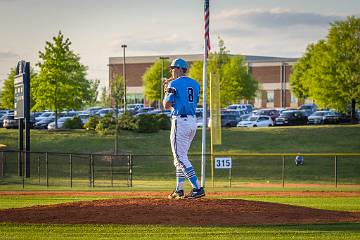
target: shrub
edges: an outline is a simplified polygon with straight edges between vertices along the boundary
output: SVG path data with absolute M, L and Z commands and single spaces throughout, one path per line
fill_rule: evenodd
M 82 128 L 83 125 L 81 120 L 80 117 L 77 116 L 71 119 L 68 119 L 64 122 L 63 127 L 63 128 L 70 129 L 78 129 Z
M 159 130 L 159 124 L 156 116 L 151 114 L 145 114 L 137 117 L 136 126 L 135 130 L 138 132 L 145 133 L 149 133 L 158 132 Z
M 118 120 L 119 128 L 125 130 L 132 130 L 136 129 L 136 124 L 137 118 L 132 115 L 131 113 L 127 112 L 123 114 L 122 114 Z
M 103 135 L 109 133 L 111 129 L 112 130 L 115 129 L 115 124 L 116 126 L 115 118 L 111 115 L 113 114 L 108 114 L 101 118 L 100 119 L 95 129 L 96 131 L 97 132 Z
M 156 115 L 157 120 L 159 128 L 159 129 L 164 130 L 170 130 L 171 128 L 171 121 L 168 116 L 164 114 L 159 114 L 161 115 Z
M 88 120 L 84 125 L 84 128 L 87 130 L 95 130 L 97 125 L 99 122 L 100 118 L 96 115 L 92 116 L 90 116 Z

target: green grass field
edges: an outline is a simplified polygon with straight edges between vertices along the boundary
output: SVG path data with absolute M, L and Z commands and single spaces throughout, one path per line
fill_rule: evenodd
M 223 144 L 216 147 L 215 151 L 222 151 L 230 153 L 294 153 L 298 152 L 311 153 L 341 153 L 358 152 L 360 148 L 360 125 L 326 125 L 320 126 L 282 127 L 245 129 L 243 128 L 223 129 Z M 132 153 L 134 166 L 133 175 L 134 181 L 142 181 L 153 182 L 159 180 L 172 181 L 174 177 L 174 170 L 169 141 L 169 131 L 162 131 L 150 134 L 140 134 L 128 131 L 121 131 L 119 138 L 120 151 Z M 31 130 L 32 151 L 66 152 L 83 153 L 109 153 L 113 151 L 114 136 L 101 136 L 84 130 L 52 132 Z M 238 185 L 242 182 L 275 183 L 281 184 L 282 180 L 282 157 L 233 157 L 233 164 L 232 177 L 233 185 Z M 292 157 L 286 157 L 285 162 L 285 183 L 317 183 L 334 184 L 334 157 L 305 157 L 305 167 L 295 167 Z M 62 156 L 51 154 L 49 158 L 49 183 L 51 188 L 62 186 L 69 186 L 69 158 L 67 154 Z M 360 184 L 360 159 L 355 157 L 338 157 L 338 184 Z M 74 188 L 87 188 L 89 176 L 88 159 L 74 158 L 73 163 Z M 22 179 L 17 177 L 17 155 L 8 156 L 8 174 L 6 178 L 0 179 L 0 189 L 5 189 L 11 186 L 17 188 L 22 186 Z M 37 156 L 32 156 L 32 179 L 25 179 L 25 185 L 27 189 L 40 185 L 44 188 L 45 180 L 45 162 L 44 155 L 40 155 L 41 168 L 39 172 L 37 166 Z M 96 187 L 106 187 L 110 186 L 109 169 L 109 163 L 100 159 L 95 159 Z M 201 160 L 201 131 L 198 131 L 190 151 L 192 160 L 195 169 L 199 172 Z M 16 149 L 18 134 L 17 130 L 0 129 L 0 143 L 8 145 L 8 149 Z M 217 184 L 228 180 L 228 171 L 218 169 L 214 176 Z M 115 176 L 116 185 L 126 185 L 126 175 L 122 182 L 120 176 Z M 206 174 L 210 180 L 211 169 L 209 160 L 207 164 Z M 40 171 L 40 179 L 37 177 Z
M 111 225 L 27 225 L 5 224 L 0 224 L 0 239 L 17 239 L 24 239 L 28 240 L 37 239 L 50 239 L 54 240 L 59 239 L 138 239 L 231 239 L 261 240 L 266 239 L 286 240 L 291 239 L 312 239 L 327 240 L 332 239 L 355 240 L 360 238 L 360 224 L 334 224 L 324 225 L 278 226 L 231 227 L 178 227 L 156 226 Z
M 293 153 L 297 152 L 316 153 L 339 152 L 339 153 L 354 152 L 358 152 L 360 148 L 360 124 L 356 125 L 334 125 L 312 126 L 284 127 L 258 128 L 239 128 L 223 129 L 223 138 L 222 145 L 216 147 L 216 151 L 224 151 L 232 153 L 250 152 L 263 153 Z M 35 130 L 31 130 L 31 134 L 32 142 L 31 147 L 33 151 L 66 152 L 86 153 L 93 152 L 113 152 L 114 146 L 114 136 L 111 135 L 103 136 L 83 130 L 69 131 L 51 132 Z M 124 152 L 129 152 L 135 154 L 146 154 L 150 155 L 171 154 L 169 139 L 169 131 L 160 131 L 159 133 L 143 134 L 136 133 L 129 131 L 121 131 L 119 135 L 119 143 L 120 149 Z M 9 130 L 0 128 L 0 143 L 7 145 L 9 149 L 17 149 L 18 130 Z M 196 154 L 201 154 L 201 131 L 199 129 L 189 153 Z M 208 153 L 210 150 L 210 139 L 208 133 Z
M 353 240 L 360 238 L 360 223 L 352 223 L 296 225 L 217 227 L 193 227 L 190 222 L 188 227 L 171 226 L 103 225 L 74 225 L 20 224 L 0 223 L 0 239 L 255 239 L 340 239 Z M 360 152 L 360 125 L 346 126 L 315 126 L 243 129 L 223 129 L 223 144 L 216 147 L 216 151 L 225 151 L 231 153 L 287 153 L 304 152 L 308 153 L 349 152 Z M 79 164 L 79 174 L 84 173 L 72 190 L 111 191 L 166 191 L 172 188 L 174 171 L 171 156 L 161 157 L 156 155 L 171 155 L 169 141 L 169 131 L 163 131 L 153 134 L 139 134 L 122 130 L 119 137 L 121 151 L 139 155 L 155 155 L 151 157 L 134 157 L 134 188 L 126 188 L 119 186 L 114 188 L 98 185 L 93 190 L 87 186 L 87 167 Z M 288 186 L 284 189 L 280 186 L 266 187 L 266 183 L 281 183 L 281 158 L 234 158 L 234 164 L 232 188 L 228 188 L 228 171 L 217 171 L 215 175 L 215 188 L 211 189 L 210 168 L 207 168 L 207 181 L 208 191 L 284 191 L 309 191 L 308 186 L 298 187 Z M 32 151 L 92 153 L 111 153 L 113 150 L 114 136 L 101 136 L 80 130 L 72 132 L 56 132 L 32 131 Z M 305 166 L 298 168 L 294 167 L 293 158 L 286 158 L 286 183 L 324 183 L 329 185 L 311 187 L 311 191 L 360 191 L 359 187 L 343 185 L 336 189 L 332 186 L 333 182 L 333 158 L 305 158 Z M 252 196 L 234 197 L 247 200 L 264 201 L 303 206 L 322 209 L 346 211 L 360 211 L 360 199 L 355 197 L 284 197 Z M 86 197 L 58 196 L 7 196 L 0 193 L 0 209 L 26 207 L 37 205 L 53 204 L 77 201 L 87 201 L 110 198 L 107 196 Z M 67 159 L 54 158 L 50 174 L 50 188 L 44 187 L 44 177 L 41 175 L 41 186 L 37 185 L 38 178 L 34 174 L 33 184 L 26 180 L 25 190 L 69 190 Z M 339 183 L 360 183 L 360 159 L 344 158 L 338 161 Z M 0 129 L 0 143 L 5 144 L 11 149 L 17 149 L 17 130 Z M 14 179 L 15 183 L 8 183 L 8 179 L 0 178 L 0 190 L 22 190 L 20 179 Z M 200 130 L 197 134 L 190 152 L 195 155 L 201 153 L 201 135 Z M 265 183 L 263 187 L 254 188 L 244 183 L 248 182 Z M 193 157 L 194 167 L 199 170 L 199 157 Z M 101 179 L 105 184 L 108 179 Z

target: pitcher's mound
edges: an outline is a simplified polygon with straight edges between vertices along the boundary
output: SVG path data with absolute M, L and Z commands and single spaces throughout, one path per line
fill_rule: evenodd
M 132 198 L 128 199 L 119 199 L 103 200 L 80 202 L 16 209 L 0 210 L 0 222 L 35 223 L 89 224 L 153 224 L 176 225 L 242 225 L 275 224 L 300 224 L 323 223 L 350 222 L 360 222 L 360 212 L 353 212 L 331 211 L 271 203 L 253 201 L 237 200 L 211 199 L 183 200 L 151 199 L 152 198 Z

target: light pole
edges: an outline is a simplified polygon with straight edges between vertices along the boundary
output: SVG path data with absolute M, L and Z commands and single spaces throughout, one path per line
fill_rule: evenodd
M 123 48 L 123 71 L 124 87 L 124 112 L 128 111 L 127 110 L 127 96 L 126 98 L 127 92 L 126 75 L 126 71 L 125 54 L 125 49 L 127 46 L 128 45 L 124 44 L 120 46 Z
M 161 97 L 159 103 L 160 109 L 163 110 L 162 100 L 163 98 L 163 88 L 164 72 L 164 60 L 170 59 L 168 58 L 170 57 L 165 57 L 161 56 L 160 58 L 162 61 L 161 79 L 161 85 L 160 83 L 161 89 Z

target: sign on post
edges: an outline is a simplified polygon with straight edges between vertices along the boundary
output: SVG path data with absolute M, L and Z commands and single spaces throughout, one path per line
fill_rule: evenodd
M 226 157 L 222 158 L 215 158 L 215 168 L 218 169 L 231 169 L 232 167 L 232 161 L 231 157 Z
M 14 108 L 15 106 L 14 113 L 14 118 L 17 119 L 23 118 L 25 117 L 24 106 L 24 74 L 19 74 L 18 76 L 17 74 L 14 80 Z
M 218 169 L 228 169 L 229 171 L 229 187 L 231 188 L 232 168 L 232 161 L 231 157 L 223 157 L 221 158 L 215 158 L 215 168 Z

